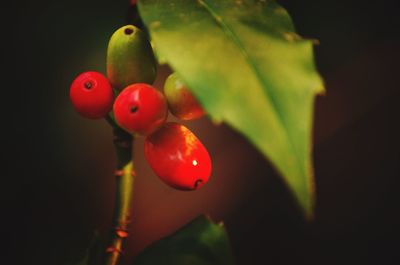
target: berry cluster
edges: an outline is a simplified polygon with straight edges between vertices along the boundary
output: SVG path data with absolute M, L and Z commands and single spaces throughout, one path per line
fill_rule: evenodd
M 132 134 L 145 136 L 144 154 L 147 161 L 158 177 L 167 184 L 177 189 L 184 190 L 196 190 L 207 182 L 211 173 L 211 159 L 205 147 L 200 141 L 186 126 L 173 122 L 166 122 L 168 110 L 176 117 L 183 120 L 190 120 L 198 118 L 204 115 L 204 111 L 189 90 L 175 73 L 171 74 L 165 81 L 163 94 L 152 86 L 156 76 L 156 62 L 151 46 L 144 33 L 134 25 L 127 25 L 114 32 L 108 44 L 107 57 L 107 78 L 100 73 L 91 71 L 80 74 L 73 82 L 70 88 L 70 97 L 73 105 L 77 112 L 87 118 L 93 119 L 104 118 L 110 115 L 121 128 Z

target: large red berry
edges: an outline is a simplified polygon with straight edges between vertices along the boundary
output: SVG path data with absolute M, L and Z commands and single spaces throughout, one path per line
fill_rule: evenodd
M 118 96 L 115 101 L 113 109 L 116 122 L 127 131 L 131 133 L 137 133 L 145 135 L 149 134 L 157 129 L 165 122 L 168 113 L 167 104 L 163 94 L 153 87 L 144 83 L 138 83 L 126 87 Z
M 88 71 L 81 74 L 73 81 L 70 87 L 70 98 L 74 107 L 78 113 L 87 118 L 96 119 L 105 117 L 112 109 L 113 99 L 113 91 L 110 83 L 106 77 L 100 73 L 92 71 Z
M 200 118 L 205 114 L 203 109 L 191 92 L 175 72 L 166 79 L 164 86 L 164 93 L 166 97 L 171 113 L 178 118 L 184 120 L 190 120 Z
M 177 189 L 184 190 L 191 190 L 198 189 L 208 181 L 211 173 L 211 159 L 205 147 L 195 135 L 186 127 L 177 123 L 169 122 L 152 134 L 146 137 L 144 148 L 146 160 L 159 178 L 167 184 Z

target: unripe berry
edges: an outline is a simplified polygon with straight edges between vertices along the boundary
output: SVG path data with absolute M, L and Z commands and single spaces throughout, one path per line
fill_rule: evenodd
M 156 61 L 150 43 L 144 33 L 138 28 L 132 25 L 126 25 L 114 32 L 109 42 L 107 52 L 107 74 L 113 87 L 117 90 L 121 90 L 127 86 L 136 83 L 146 83 L 151 84 L 154 82 L 156 75 Z
M 164 86 L 164 93 L 166 97 L 168 104 L 170 110 L 173 115 L 180 119 L 185 120 L 190 120 L 200 118 L 205 114 L 203 109 L 191 92 L 175 72 L 166 79 Z
M 77 112 L 83 116 L 87 118 L 94 119 L 103 118 L 111 111 L 113 102 L 113 91 L 111 85 L 106 77 L 100 73 L 92 71 L 88 71 L 81 74 L 73 81 L 70 87 L 70 98 L 73 105 Z
M 141 83 L 137 83 L 127 87 L 117 96 L 113 107 L 115 119 L 117 124 L 132 134 L 137 133 L 144 135 L 149 134 L 157 129 L 165 122 L 168 113 L 166 101 L 163 94 L 153 87 L 147 84 Z
M 165 124 L 159 129 L 152 134 L 146 137 L 144 148 L 146 159 L 157 176 L 168 185 L 174 188 L 182 190 L 194 190 L 199 188 L 208 181 L 211 173 L 211 159 L 205 147 L 195 135 L 186 127 L 177 123 L 170 122 Z

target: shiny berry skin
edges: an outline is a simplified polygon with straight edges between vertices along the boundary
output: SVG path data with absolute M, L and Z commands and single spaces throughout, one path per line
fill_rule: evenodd
M 168 185 L 179 190 L 193 190 L 198 189 L 208 181 L 211 173 L 211 159 L 205 147 L 195 135 L 186 127 L 177 123 L 169 122 L 152 134 L 146 137 L 144 146 L 145 158 L 157 176 Z
M 166 79 L 164 86 L 164 93 L 166 97 L 168 104 L 170 110 L 173 115 L 180 119 L 185 120 L 191 120 L 196 119 L 201 117 L 205 114 L 203 109 L 191 92 L 175 72 Z
M 93 119 L 97 119 L 105 117 L 111 110 L 112 108 L 114 97 L 112 88 L 110 83 L 106 77 L 100 73 L 92 71 L 88 71 L 81 74 L 75 78 L 70 87 L 70 98 L 73 105 L 77 112 L 81 115 L 87 118 Z
M 163 94 L 152 86 L 144 83 L 138 83 L 126 87 L 117 97 L 114 103 L 113 110 L 117 124 L 127 131 L 133 134 L 138 133 L 138 134 L 147 135 L 159 128 L 166 120 L 168 112 L 167 103 Z

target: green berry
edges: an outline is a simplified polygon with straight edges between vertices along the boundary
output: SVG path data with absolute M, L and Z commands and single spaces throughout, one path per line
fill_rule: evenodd
M 168 103 L 169 109 L 173 115 L 180 119 L 185 120 L 191 120 L 196 119 L 202 117 L 205 113 L 203 109 L 191 92 L 175 72 L 166 79 L 164 86 L 164 93 Z
M 149 41 L 144 33 L 138 28 L 132 25 L 126 25 L 115 31 L 110 40 L 108 45 L 107 56 L 107 75 L 112 85 L 116 90 L 120 91 L 129 85 L 136 83 L 143 83 L 152 84 L 156 77 L 156 70 L 157 64 Z

